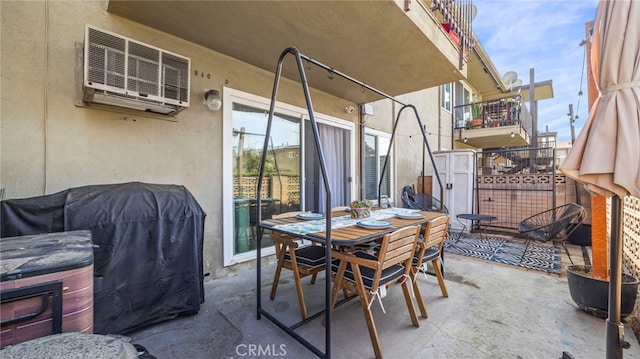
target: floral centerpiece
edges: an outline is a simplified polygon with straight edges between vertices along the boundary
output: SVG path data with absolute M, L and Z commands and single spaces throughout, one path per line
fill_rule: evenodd
M 373 202 L 370 200 L 362 200 L 358 201 L 351 201 L 351 218 L 356 219 L 363 218 L 367 218 L 371 216 L 371 207 L 373 206 Z

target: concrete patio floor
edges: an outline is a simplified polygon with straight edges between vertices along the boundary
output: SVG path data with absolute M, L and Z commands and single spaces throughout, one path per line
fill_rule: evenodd
M 456 255 L 446 255 L 445 276 L 449 297 L 442 297 L 434 276 L 418 278 L 430 318 L 420 318 L 420 328 L 412 327 L 400 286 L 392 286 L 383 301 L 386 315 L 375 302 L 372 309 L 386 358 L 560 358 L 566 351 L 577 359 L 605 358 L 605 321 L 580 311 L 570 297 L 564 273 L 560 276 L 512 267 Z M 256 274 L 253 269 L 235 276 L 205 282 L 205 301 L 197 315 L 167 321 L 128 334 L 132 342 L 145 346 L 152 355 L 161 358 L 311 358 L 317 357 L 267 319 L 256 320 Z M 332 319 L 332 358 L 374 358 L 373 351 L 360 304 L 356 298 L 335 309 Z M 262 295 L 264 308 L 284 322 L 293 324 L 299 320 L 299 309 L 290 271 L 285 271 L 275 301 L 270 301 L 268 295 L 275 265 L 263 265 Z M 315 285 L 311 285 L 308 278 L 303 279 L 306 301 L 311 314 L 324 306 L 324 276 L 320 276 Z M 323 350 L 324 346 L 324 328 L 319 317 L 295 330 Z M 631 348 L 624 351 L 624 358 L 640 358 L 640 347 L 631 327 L 625 324 L 625 339 L 631 343 Z M 582 262 L 581 247 L 569 246 L 575 263 Z

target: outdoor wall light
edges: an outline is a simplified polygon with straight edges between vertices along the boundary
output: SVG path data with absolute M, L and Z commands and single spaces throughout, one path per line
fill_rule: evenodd
M 361 110 L 363 115 L 373 116 L 374 114 L 373 110 L 373 106 L 370 104 L 362 104 L 361 106 Z
M 206 104 L 209 109 L 213 111 L 217 111 L 221 108 L 222 102 L 220 96 L 219 91 L 215 90 L 205 90 L 204 95 L 204 102 L 202 103 Z

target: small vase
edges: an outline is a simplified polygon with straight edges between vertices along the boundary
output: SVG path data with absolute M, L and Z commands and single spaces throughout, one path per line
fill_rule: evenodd
M 352 208 L 351 211 L 351 218 L 354 219 L 358 219 L 367 218 L 371 216 L 371 207 L 364 207 L 362 208 Z

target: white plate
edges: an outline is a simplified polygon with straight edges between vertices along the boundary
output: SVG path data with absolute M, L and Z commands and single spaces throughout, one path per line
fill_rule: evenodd
M 425 218 L 425 216 L 419 213 L 396 213 L 395 216 L 402 219 L 421 219 Z
M 296 214 L 296 218 L 307 220 L 313 220 L 322 219 L 324 218 L 324 214 L 320 213 L 302 213 L 297 215 Z
M 379 229 L 388 228 L 392 227 L 392 223 L 386 221 L 372 220 L 363 220 L 365 221 L 360 221 L 356 223 L 359 226 L 364 228 L 373 229 Z

